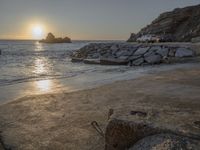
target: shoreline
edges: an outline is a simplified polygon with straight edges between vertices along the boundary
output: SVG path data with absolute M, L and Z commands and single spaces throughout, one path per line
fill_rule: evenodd
M 93 149 L 100 150 L 104 148 L 104 139 L 91 127 L 90 123 L 96 120 L 104 131 L 108 122 L 107 118 L 109 109 L 114 109 L 118 116 L 129 110 L 141 110 L 152 111 L 156 114 L 149 119 L 155 120 L 160 119 L 159 121 L 164 125 L 173 126 L 171 119 L 175 119 L 175 123 L 182 123 L 182 126 L 179 126 L 180 129 L 184 129 L 185 132 L 190 132 L 200 134 L 200 130 L 193 125 L 193 122 L 200 120 L 200 109 L 199 111 L 200 103 L 199 101 L 200 97 L 199 93 L 200 87 L 200 69 L 199 64 L 187 65 L 180 67 L 174 67 L 174 69 L 166 69 L 162 71 L 151 71 L 143 76 L 133 79 L 118 81 L 110 84 L 102 85 L 100 87 L 67 93 L 45 94 L 41 95 L 24 97 L 14 101 L 1 105 L 0 106 L 0 126 L 1 136 L 5 145 L 14 149 L 53 149 L 80 149 L 84 150 Z
M 97 88 L 97 87 L 105 85 L 114 83 L 120 81 L 124 82 L 122 81 L 130 80 L 142 77 L 146 75 L 151 74 L 151 72 L 157 72 L 168 71 L 184 67 L 188 68 L 191 66 L 195 66 L 199 64 L 195 62 L 192 62 L 188 63 L 184 63 L 164 64 L 149 66 L 148 64 L 147 66 L 129 67 L 118 67 L 110 68 L 109 70 L 109 67 L 105 70 L 94 72 L 85 73 L 74 77 L 58 79 L 48 79 L 35 81 L 31 81 L 9 85 L 1 86 L 0 88 L 0 92 L 1 96 L 3 96 L 6 98 L 1 98 L 0 102 L 0 106 L 1 105 L 14 101 L 18 100 L 18 99 L 30 96 L 35 96 L 49 94 L 65 93 L 69 93 L 83 90 Z M 38 84 L 50 84 L 50 88 L 49 86 L 48 89 L 40 89 L 44 87 L 38 87 Z M 5 92 L 8 92 L 9 94 L 4 95 Z

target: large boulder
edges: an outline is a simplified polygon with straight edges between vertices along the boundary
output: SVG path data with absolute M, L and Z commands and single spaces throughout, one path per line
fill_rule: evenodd
M 103 65 L 127 65 L 129 61 L 128 60 L 113 58 L 100 58 L 100 64 Z
M 162 48 L 158 50 L 155 52 L 163 57 L 167 57 L 168 55 L 169 49 L 167 48 Z
M 161 62 L 162 58 L 160 55 L 152 54 L 153 55 L 148 55 L 150 56 L 145 57 L 145 61 L 150 64 L 157 64 Z
M 135 55 L 142 55 L 146 53 L 149 49 L 149 47 L 142 47 L 138 48 L 134 54 Z
M 86 64 L 100 64 L 100 60 L 98 59 L 85 59 L 82 61 Z
M 193 38 L 192 37 L 191 42 L 196 43 L 200 42 L 200 36 L 198 37 Z
M 190 57 L 194 56 L 194 52 L 191 50 L 187 48 L 179 48 L 176 50 L 175 57 Z
M 179 136 L 172 134 L 155 134 L 157 135 L 148 136 L 139 141 L 140 142 L 135 143 L 133 147 L 131 148 L 128 149 L 130 150 L 198 150 L 200 145 L 200 142 L 199 144 L 195 141 L 185 137 Z
M 138 66 L 144 63 L 144 58 L 139 58 L 137 59 L 131 62 L 133 63 L 130 65 L 137 66 Z
M 106 130 L 105 137 L 105 141 L 106 145 L 105 146 L 105 150 L 124 150 L 129 148 L 137 142 L 147 136 L 166 132 L 165 129 L 161 129 L 149 124 L 142 122 L 133 122 L 115 119 L 112 119 L 108 124 Z

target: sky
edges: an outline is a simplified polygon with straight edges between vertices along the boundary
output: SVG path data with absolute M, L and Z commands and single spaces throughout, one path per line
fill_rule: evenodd
M 140 29 L 149 24 L 161 13 L 166 11 L 170 11 L 178 7 L 179 8 L 192 5 L 200 4 L 200 0 L 0 0 L 0 39 L 28 39 L 43 38 L 49 31 L 60 37 L 68 36 L 75 40 L 127 40 L 131 32 L 137 33 Z

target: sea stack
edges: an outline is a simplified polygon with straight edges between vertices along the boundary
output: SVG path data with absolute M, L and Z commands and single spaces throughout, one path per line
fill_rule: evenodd
M 71 39 L 69 37 L 61 38 L 56 38 L 52 33 L 48 33 L 47 37 L 46 38 L 46 39 L 41 40 L 38 42 L 45 43 L 71 43 Z

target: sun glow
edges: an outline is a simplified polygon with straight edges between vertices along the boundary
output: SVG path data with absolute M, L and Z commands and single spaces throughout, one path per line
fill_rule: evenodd
M 38 24 L 34 25 L 33 24 L 31 28 L 32 32 L 32 37 L 35 39 L 39 39 L 43 38 L 44 34 L 44 27 L 42 25 Z

